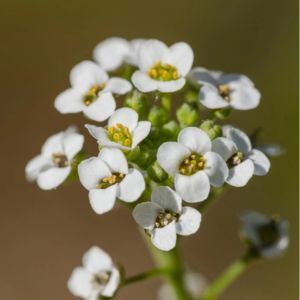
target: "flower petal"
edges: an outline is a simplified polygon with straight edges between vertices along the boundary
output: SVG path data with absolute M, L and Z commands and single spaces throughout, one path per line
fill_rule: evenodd
M 46 157 L 42 155 L 39 155 L 35 157 L 28 162 L 25 168 L 26 178 L 30 181 L 34 181 L 37 177 L 39 173 L 52 167 L 53 165 L 51 161 Z
M 135 87 L 140 91 L 145 93 L 149 92 L 154 91 L 157 89 L 158 85 L 158 81 L 155 80 L 149 77 L 146 73 L 139 71 L 135 71 L 131 79 Z
M 238 149 L 246 155 L 252 150 L 252 147 L 251 142 L 248 136 L 242 131 L 236 128 L 232 127 L 229 127 L 225 130 L 223 130 L 223 135 L 228 138 L 232 140 L 236 145 Z
M 86 298 L 90 297 L 93 291 L 92 280 L 93 276 L 84 268 L 80 267 L 76 267 L 73 271 L 68 281 L 68 288 L 71 293 L 75 296 L 80 297 L 87 299 Z
M 188 127 L 180 131 L 178 138 L 178 142 L 183 145 L 190 149 L 191 152 L 195 152 L 199 154 L 205 154 L 206 152 L 211 150 L 211 141 L 207 134 L 202 130 L 196 127 Z
M 160 165 L 169 175 L 174 176 L 178 171 L 179 166 L 183 160 L 191 154 L 190 150 L 188 148 L 181 144 L 176 142 L 164 142 L 159 148 L 157 154 L 157 159 Z
M 81 149 L 82 149 L 84 141 L 84 136 L 80 134 L 76 133 L 66 133 L 64 138 L 63 140 L 63 144 L 64 152 L 70 161 Z
M 200 67 L 195 67 L 197 68 L 193 68 L 189 74 L 188 77 L 193 83 L 197 83 L 202 85 L 205 84 L 209 84 L 213 86 L 218 86 L 218 84 L 219 84 L 217 80 L 219 77 L 221 73 L 218 71 L 210 71 L 204 68 Z
M 138 170 L 134 169 L 130 169 L 129 172 L 121 182 L 120 181 L 119 187 L 118 198 L 126 202 L 132 202 L 137 200 L 141 195 L 145 189 L 145 183 L 144 178 L 140 172 Z
M 133 130 L 132 137 L 133 135 L 132 144 L 132 148 L 134 148 L 143 140 L 147 137 L 150 132 L 151 128 L 151 122 L 145 121 L 140 121 L 139 123 L 138 121 L 137 127 Z
M 95 121 L 101 122 L 105 120 L 111 116 L 114 112 L 116 107 L 116 103 L 114 98 L 112 94 L 109 92 L 102 92 L 104 93 L 100 93 L 100 94 L 96 101 L 95 101 L 91 104 L 89 106 L 85 106 L 83 110 L 84 114 L 89 118 Z
M 83 260 L 82 258 L 83 265 L 90 273 L 95 274 L 96 274 L 100 272 L 110 270 L 112 267 L 112 260 L 110 256 L 104 251 L 98 247 L 94 246 L 93 245 L 83 256 Z
M 132 65 L 137 66 L 138 64 L 138 56 L 140 49 L 141 45 L 147 40 L 144 39 L 134 39 L 130 41 L 130 51 L 127 55 L 125 59 L 126 62 Z
M 100 159 L 96 157 L 92 157 L 90 158 L 85 160 L 80 163 L 78 167 L 78 173 L 81 184 L 88 190 L 94 189 L 99 182 L 102 178 L 111 176 L 111 173 L 107 165 Z
M 103 214 L 111 210 L 114 206 L 116 200 L 118 184 L 115 184 L 105 189 L 96 189 L 90 190 L 89 195 L 90 204 L 95 212 L 98 214 Z
M 270 162 L 266 155 L 262 152 L 258 150 L 255 149 L 254 148 L 248 157 L 248 158 L 252 160 L 254 164 L 254 175 L 257 175 L 262 176 L 267 174 L 270 168 Z
M 186 176 L 179 174 L 178 173 L 175 177 L 175 188 L 178 193 L 182 198 L 185 201 L 191 203 L 201 202 L 207 198 L 209 194 L 210 188 L 209 178 L 205 172 L 201 171 L 200 171 L 190 176 Z
M 69 166 L 64 168 L 59 168 L 53 167 L 46 170 L 40 173 L 39 174 L 37 178 L 37 183 L 40 188 L 44 190 L 48 190 L 53 189 L 57 187 L 64 182 L 70 173 L 71 171 L 71 167 Z
M 218 80 L 220 84 L 229 85 L 234 84 L 238 84 L 247 86 L 252 87 L 254 86 L 253 82 L 246 76 L 242 74 L 222 74 L 219 78 Z
M 253 162 L 249 159 L 247 159 L 235 167 L 229 169 L 229 174 L 227 179 L 226 182 L 230 185 L 237 187 L 241 187 L 245 186 L 253 175 L 254 171 L 254 166 Z
M 185 236 L 193 234 L 199 229 L 201 221 L 201 215 L 196 209 L 189 207 L 183 207 L 180 217 L 177 223 L 176 224 L 176 228 L 177 234 L 179 234 Z
M 226 161 L 234 154 L 238 151 L 238 150 L 235 144 L 232 140 L 222 137 L 218 137 L 220 138 L 217 138 L 212 141 L 212 151 L 217 153 L 218 154 Z
M 138 122 L 138 116 L 137 112 L 132 109 L 128 108 L 124 107 L 126 108 L 121 108 L 117 109 L 114 113 L 110 118 L 108 122 L 108 126 L 116 126 L 117 124 L 121 124 L 129 129 L 129 131 L 133 131 L 136 127 Z
M 51 158 L 53 153 L 63 153 L 64 149 L 63 150 L 63 145 L 62 141 L 64 136 L 64 132 L 60 132 L 58 133 L 53 135 L 49 137 L 43 145 L 41 151 L 43 155 Z
M 219 94 L 217 88 L 210 84 L 205 84 L 201 87 L 199 96 L 200 100 L 200 103 L 204 106 L 210 109 L 215 109 L 228 107 L 229 106 L 229 102 L 225 101 Z
M 259 105 L 261 96 L 260 92 L 258 90 L 251 86 L 245 85 L 232 85 L 233 90 L 230 95 L 230 105 L 234 108 L 240 110 L 247 110 L 256 108 Z
M 154 226 L 157 217 L 162 208 L 155 203 L 151 202 L 142 202 L 144 203 L 137 204 L 134 209 L 132 213 L 133 217 L 138 224 L 145 229 L 151 230 Z
M 119 286 L 120 282 L 120 273 L 118 269 L 117 268 L 113 268 L 111 271 L 111 273 L 109 281 L 105 286 L 102 292 L 101 293 L 102 296 L 107 297 L 112 297 L 115 293 Z
M 151 199 L 152 202 L 155 203 L 164 209 L 170 210 L 171 211 L 175 213 L 180 213 L 182 208 L 182 201 L 179 195 L 174 191 L 170 188 L 166 186 L 162 186 L 157 188 L 152 192 Z
M 182 89 L 185 84 L 185 80 L 184 78 L 180 78 L 176 80 L 166 81 L 157 81 L 157 90 L 158 90 L 163 93 L 168 93 L 177 91 L 181 89 Z
M 55 107 L 59 112 L 64 114 L 69 113 L 77 113 L 82 111 L 84 107 L 83 99 L 83 95 L 80 91 L 73 88 L 69 88 L 58 95 L 55 100 L 54 105 Z
M 208 152 L 204 155 L 205 161 L 205 167 L 204 171 L 208 176 L 210 180 L 210 184 L 215 187 L 219 187 L 223 185 L 228 176 L 229 171 L 225 161 L 224 162 L 223 158 L 216 153 L 212 152 Z
M 118 149 L 108 148 L 102 148 L 100 152 L 98 156 L 98 157 L 108 165 L 112 173 L 118 173 L 127 174 L 128 172 L 128 164 L 126 159 L 122 151 Z
M 129 92 L 132 88 L 132 86 L 129 81 L 126 80 L 121 78 L 115 77 L 113 77 L 108 80 L 105 90 L 108 91 L 109 91 L 114 94 L 123 95 Z
M 152 243 L 159 249 L 164 251 L 168 251 L 174 248 L 176 244 L 176 238 L 177 240 L 176 232 L 176 228 L 175 221 L 172 222 L 166 226 L 161 228 L 157 228 L 153 229 L 151 237 Z

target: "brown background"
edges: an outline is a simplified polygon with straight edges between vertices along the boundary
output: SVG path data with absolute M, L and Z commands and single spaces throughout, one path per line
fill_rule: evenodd
M 152 262 L 127 210 L 121 208 L 103 216 L 97 216 L 89 206 L 86 192 L 78 183 L 66 186 L 50 192 L 44 192 L 24 180 L 24 166 L 29 159 L 38 153 L 41 145 L 47 136 L 72 124 L 84 124 L 83 116 L 62 116 L 53 109 L 53 98 L 68 85 L 68 72 L 73 65 L 91 56 L 92 48 L 102 39 L 111 36 L 158 38 L 170 43 L 183 40 L 191 44 L 196 54 L 196 64 L 211 68 L 246 73 L 253 79 L 264 96 L 258 110 L 234 114 L 232 123 L 249 131 L 261 125 L 264 129 L 262 137 L 265 142 L 277 141 L 286 147 L 287 155 L 273 160 L 270 174 L 265 177 L 256 177 L 244 189 L 231 189 L 219 203 L 205 217 L 200 231 L 197 235 L 184 239 L 182 248 L 190 263 L 211 278 L 234 259 L 243 253 L 243 248 L 237 237 L 238 213 L 247 208 L 257 209 L 267 213 L 278 212 L 291 221 L 291 246 L 285 256 L 272 262 L 262 262 L 252 268 L 225 292 L 223 300 L 298 300 L 298 170 L 298 58 L 298 6 L 296 0 L 282 1 L 241 0 L 179 1 L 65 1 L 38 0 L 20 1 L 1 1 L 0 39 L 0 75 L 2 112 L 1 121 L 1 148 L 0 257 L 0 300 L 73 299 L 66 287 L 66 282 L 73 267 L 79 264 L 82 253 L 94 244 L 100 245 L 127 268 L 129 275 L 151 268 Z M 116 299 L 155 299 L 159 281 L 154 280 L 125 288 Z M 92 154 L 96 154 L 96 145 L 89 136 L 87 140 Z

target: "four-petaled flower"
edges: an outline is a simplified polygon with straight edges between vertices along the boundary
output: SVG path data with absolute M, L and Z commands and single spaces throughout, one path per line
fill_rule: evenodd
M 191 203 L 203 201 L 207 198 L 210 191 L 210 184 L 215 187 L 221 187 L 228 176 L 228 169 L 223 159 L 216 153 L 211 151 L 212 145 L 211 141 L 207 134 L 201 129 L 194 127 L 187 127 L 180 132 L 178 138 L 178 142 L 166 142 L 159 147 L 157 154 L 157 159 L 162 168 L 171 176 L 174 177 L 175 189 L 182 198 L 184 200 Z
M 162 186 L 154 190 L 151 196 L 151 202 L 144 202 L 137 205 L 133 211 L 133 216 L 136 222 L 148 232 L 151 236 L 152 243 L 161 250 L 168 251 L 175 247 L 176 244 L 177 234 L 185 236 L 193 234 L 199 229 L 201 221 L 201 214 L 196 209 L 189 207 L 182 207 L 182 200 L 178 194 L 170 188 Z
M 116 106 L 115 100 L 113 94 L 123 95 L 129 92 L 133 88 L 127 80 L 116 77 L 109 78 L 108 75 L 100 66 L 93 62 L 89 61 L 83 61 L 73 68 L 70 73 L 70 79 L 71 87 L 58 95 L 55 101 L 55 108 L 62 113 L 75 113 L 82 112 L 90 119 L 101 122 L 105 120 L 112 115 L 115 110 Z
M 195 82 L 201 85 L 200 94 L 199 93 L 200 102 L 206 107 L 210 109 L 215 109 L 231 107 L 237 110 L 246 110 L 253 109 L 259 105 L 261 94 L 254 86 L 253 82 L 249 78 L 244 75 L 238 74 L 227 74 L 217 71 L 210 71 L 203 68 L 195 68 L 190 72 L 189 77 L 192 82 Z
M 98 300 L 100 296 L 108 297 L 112 297 L 114 295 L 120 284 L 120 273 L 117 267 L 113 263 L 111 258 L 108 254 L 98 247 L 94 246 L 87 251 L 84 255 L 82 260 L 83 266 L 81 267 L 76 267 L 73 271 L 69 279 L 68 283 L 68 287 L 71 293 L 75 296 L 80 297 L 87 300 Z
M 90 203 L 94 211 L 98 214 L 102 214 L 111 210 L 115 204 L 117 198 L 126 202 L 132 202 L 137 200 L 143 192 L 145 188 L 144 178 L 140 172 L 134 168 L 128 169 L 128 163 L 122 151 L 118 149 L 103 148 L 97 157 L 92 157 L 81 162 L 78 167 L 79 178 L 82 184 L 89 192 L 89 197 Z
M 191 48 L 188 44 L 181 42 L 174 44 L 170 47 L 167 47 L 163 42 L 156 40 L 146 40 L 140 47 L 139 51 L 138 64 L 139 70 L 134 73 L 132 77 L 132 81 L 137 88 L 142 92 L 149 92 L 157 90 L 165 93 L 170 92 L 174 92 L 181 89 L 185 83 L 185 77 L 191 69 L 193 61 L 193 52 Z
M 151 127 L 151 123 L 148 121 L 138 121 L 138 114 L 133 109 L 127 108 L 120 108 L 109 118 L 108 122 L 108 126 L 105 128 L 101 127 L 97 127 L 93 125 L 86 125 L 86 127 L 89 131 L 92 136 L 96 139 L 101 147 L 105 146 L 106 147 L 118 148 L 124 150 L 129 150 L 135 148 L 141 141 L 147 137 L 150 131 Z
M 252 148 L 251 142 L 247 135 L 239 129 L 228 126 L 223 126 L 223 137 L 216 138 L 212 143 L 212 149 L 220 155 L 226 162 L 229 169 L 229 174 L 226 182 L 231 185 L 237 187 L 245 186 L 253 175 L 257 175 L 262 176 L 267 174 L 270 168 L 270 161 L 264 153 L 256 149 Z
M 72 161 L 76 154 L 82 149 L 84 141 L 84 137 L 81 135 L 75 132 L 74 128 L 70 128 L 65 131 L 60 132 L 49 137 L 42 147 L 40 154 L 27 163 L 25 170 L 28 180 L 32 181 L 36 180 L 39 187 L 44 190 L 54 189 L 65 181 L 72 169 Z

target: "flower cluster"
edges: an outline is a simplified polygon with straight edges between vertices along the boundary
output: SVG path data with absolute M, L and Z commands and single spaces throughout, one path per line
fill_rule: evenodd
M 94 61 L 82 61 L 70 71 L 70 87 L 58 95 L 54 102 L 55 109 L 62 114 L 82 112 L 90 121 L 84 126 L 98 144 L 99 153 L 84 160 L 82 153 L 84 137 L 72 128 L 54 135 L 47 139 L 40 154 L 27 164 L 26 173 L 29 180 L 36 180 L 39 187 L 46 190 L 54 189 L 67 180 L 71 174 L 77 174 L 82 185 L 87 190 L 90 204 L 95 213 L 104 214 L 112 210 L 118 200 L 128 203 L 134 219 L 150 237 L 154 247 L 167 252 L 175 247 L 177 235 L 186 236 L 197 233 L 201 222 L 200 203 L 208 199 L 212 192 L 225 186 L 244 187 L 253 175 L 266 175 L 270 168 L 270 161 L 262 151 L 254 148 L 250 139 L 242 130 L 228 125 L 220 125 L 218 121 L 226 119 L 233 110 L 249 110 L 258 106 L 261 96 L 251 80 L 244 75 L 210 71 L 201 67 L 192 68 L 194 57 L 193 51 L 187 43 L 179 42 L 169 46 L 156 39 L 139 39 L 128 41 L 121 38 L 110 38 L 98 44 L 93 53 Z M 69 281 L 69 289 L 74 295 L 87 299 L 96 299 L 100 295 L 111 298 L 120 283 L 120 273 L 106 253 L 94 247 L 84 255 L 83 266 L 75 269 Z M 244 232 L 251 232 L 246 225 Z M 183 201 L 191 205 L 184 206 Z

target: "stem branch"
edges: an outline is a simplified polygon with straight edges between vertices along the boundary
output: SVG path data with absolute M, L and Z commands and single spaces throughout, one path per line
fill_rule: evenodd
M 157 276 L 161 275 L 165 273 L 165 270 L 161 269 L 154 269 L 129 277 L 124 279 L 123 285 L 127 285 L 141 281 L 145 279 L 146 279 Z

